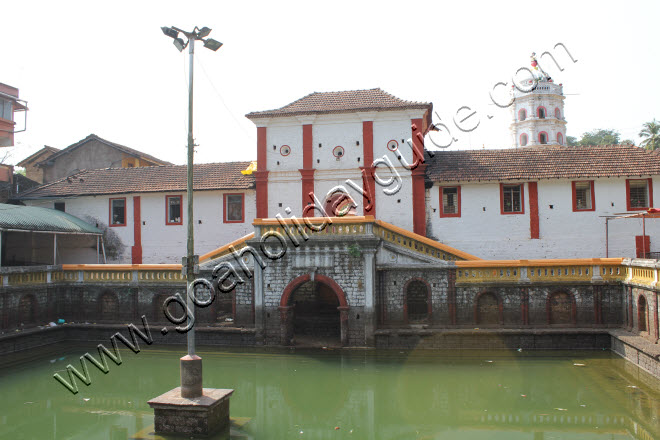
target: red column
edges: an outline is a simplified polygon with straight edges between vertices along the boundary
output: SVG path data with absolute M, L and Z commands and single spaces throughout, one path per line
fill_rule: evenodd
M 303 168 L 299 170 L 301 174 L 302 188 L 301 199 L 303 212 L 305 216 L 312 216 L 315 211 L 309 209 L 305 215 L 304 211 L 305 207 L 310 204 L 312 199 L 309 196 L 309 192 L 314 193 L 314 173 L 315 169 L 313 167 L 313 148 L 312 150 L 313 138 L 313 124 L 303 124 Z
M 426 210 L 424 181 L 426 165 L 423 162 L 423 153 L 424 149 L 423 140 L 423 119 L 412 119 L 411 123 L 413 150 L 413 158 L 411 163 L 413 208 L 413 232 L 423 236 L 426 236 Z
M 425 190 L 424 181 L 426 164 L 421 164 L 412 170 L 412 186 L 413 208 L 413 232 L 420 235 L 425 236 L 426 234 L 426 219 Z
M 530 209 L 530 239 L 539 239 L 540 234 L 539 227 L 539 216 L 538 197 L 538 193 L 537 182 L 528 182 L 529 201 Z
M 140 196 L 133 196 L 134 207 L 133 211 L 134 235 L 134 244 L 131 250 L 132 256 L 132 264 L 142 264 L 142 257 L 141 234 L 141 207 Z
M 529 288 L 523 287 L 521 290 L 521 309 L 522 325 L 529 325 Z
M 602 324 L 601 296 L 602 287 L 596 284 L 593 288 L 594 312 L 594 324 Z
M 363 121 L 363 151 L 364 167 L 361 167 L 363 189 L 366 195 L 363 199 L 364 215 L 376 216 L 375 181 L 373 163 L 373 121 Z
M 257 127 L 257 171 L 254 172 L 256 181 L 256 218 L 268 218 L 268 184 L 267 149 L 267 127 Z

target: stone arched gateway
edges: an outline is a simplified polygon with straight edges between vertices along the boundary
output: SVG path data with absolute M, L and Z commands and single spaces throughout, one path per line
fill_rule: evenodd
M 320 274 L 307 274 L 298 277 L 291 281 L 284 290 L 279 304 L 280 318 L 281 345 L 292 345 L 294 334 L 295 305 L 292 302 L 295 292 L 302 286 L 311 281 L 319 284 L 324 287 L 326 292 L 332 292 L 336 297 L 338 306 L 336 307 L 339 313 L 339 334 L 342 347 L 348 345 L 348 316 L 349 306 L 343 289 L 331 278 Z

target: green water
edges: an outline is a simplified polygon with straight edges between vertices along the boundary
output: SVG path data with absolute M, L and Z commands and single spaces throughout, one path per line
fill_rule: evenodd
M 198 350 L 204 361 L 204 386 L 236 389 L 231 401 L 231 415 L 248 423 L 233 429 L 233 438 L 269 440 L 286 439 L 508 439 L 660 439 L 660 384 L 630 364 L 607 351 L 583 352 L 382 351 L 326 351 L 227 349 Z M 53 379 L 53 373 L 64 370 L 69 362 L 79 368 L 79 355 L 94 348 L 94 344 L 30 352 L 31 359 L 20 361 L 16 355 L 5 357 L 0 376 L 0 439 L 127 439 L 153 426 L 153 414 L 146 401 L 178 385 L 178 360 L 184 348 L 148 347 L 138 354 L 125 350 L 121 367 L 109 361 L 110 371 L 106 376 L 90 364 L 91 386 L 80 384 L 80 392 L 74 395 Z

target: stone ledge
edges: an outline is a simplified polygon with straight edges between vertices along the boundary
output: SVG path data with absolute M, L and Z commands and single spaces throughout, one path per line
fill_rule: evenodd
M 379 329 L 374 332 L 375 335 L 392 335 L 396 334 L 403 335 L 428 335 L 435 334 L 458 335 L 466 335 L 489 334 L 494 335 L 499 334 L 522 335 L 567 334 L 609 334 L 611 329 L 606 327 L 596 328 L 587 328 L 565 327 L 550 328 L 546 327 L 541 328 L 537 327 L 532 327 L 528 328 L 442 328 L 408 329 L 397 328 L 385 329 Z
M 147 402 L 152 408 L 163 409 L 171 409 L 180 407 L 184 407 L 189 410 L 205 410 L 221 403 L 232 395 L 234 391 L 233 389 L 225 389 L 203 388 L 203 395 L 196 398 L 189 398 L 181 397 L 181 388 L 177 387 Z
M 654 343 L 641 336 L 632 333 L 626 330 L 620 329 L 614 329 L 609 332 L 613 337 L 618 339 L 624 343 L 653 358 L 660 361 L 660 345 Z

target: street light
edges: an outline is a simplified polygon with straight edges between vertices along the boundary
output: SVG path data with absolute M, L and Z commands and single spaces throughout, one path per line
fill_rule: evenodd
M 188 321 L 187 343 L 188 355 L 181 358 L 181 397 L 198 397 L 202 395 L 202 369 L 201 358 L 195 354 L 194 305 L 192 299 L 195 276 L 198 271 L 198 257 L 194 253 L 193 206 L 193 159 L 194 153 L 193 124 L 193 77 L 194 45 L 196 40 L 204 41 L 204 46 L 216 52 L 223 44 L 207 37 L 212 30 L 206 26 L 200 29 L 196 26 L 190 33 L 175 27 L 160 27 L 164 34 L 173 39 L 174 44 L 180 52 L 189 46 L 189 79 L 187 169 L 187 256 L 183 258 L 183 267 L 186 272 Z M 179 37 L 180 32 L 186 37 L 186 41 Z

